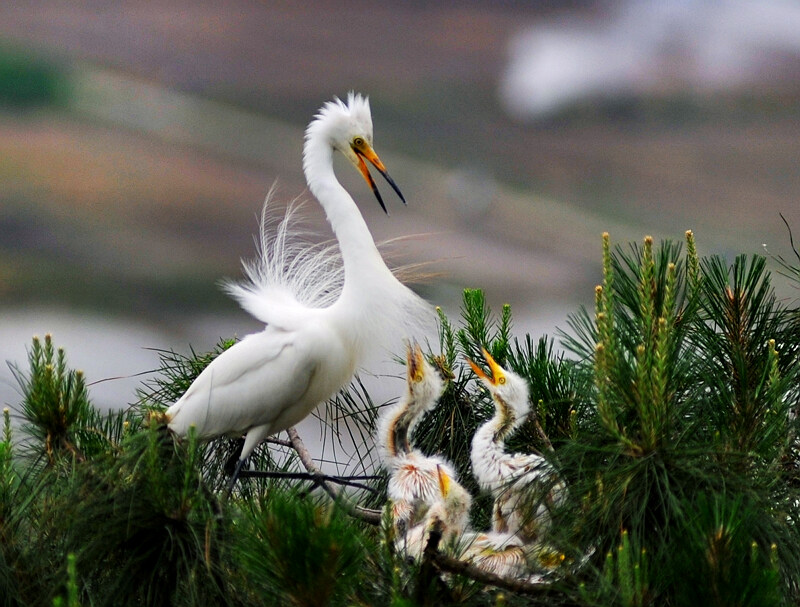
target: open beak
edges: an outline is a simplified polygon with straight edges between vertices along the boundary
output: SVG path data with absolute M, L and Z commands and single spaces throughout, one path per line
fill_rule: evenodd
M 492 377 L 490 377 L 475 363 L 469 359 L 466 359 L 475 374 L 482 380 L 491 385 L 497 385 L 502 375 L 503 377 L 503 371 L 486 349 L 482 348 L 483 355 L 492 373 Z
M 371 188 L 383 210 L 388 215 L 387 209 L 383 201 L 376 184 L 369 171 L 365 159 L 369 161 L 381 174 L 396 192 L 405 205 L 406 201 L 399 188 L 388 173 L 385 166 L 368 143 L 365 142 L 356 148 L 355 144 L 351 146 L 359 161 L 358 168 L 365 180 Z
M 417 382 L 422 380 L 424 359 L 421 347 L 416 342 L 412 345 L 409 345 L 407 351 L 407 371 L 408 377 Z

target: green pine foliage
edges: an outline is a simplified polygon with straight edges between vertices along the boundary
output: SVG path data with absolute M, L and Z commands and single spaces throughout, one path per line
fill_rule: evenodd
M 565 342 L 580 359 L 581 375 L 592 378 L 592 391 L 586 390 L 576 439 L 559 452 L 575 503 L 570 517 L 576 541 L 604 555 L 613 548 L 620 528 L 655 561 L 667 565 L 651 572 L 647 587 L 654 603 L 680 603 L 694 592 L 687 576 L 676 574 L 688 565 L 683 547 L 688 543 L 694 551 L 694 567 L 702 551 L 690 533 L 711 496 L 721 508 L 732 500 L 751 516 L 735 538 L 745 547 L 754 542 L 758 549 L 747 557 L 755 570 L 769 567 L 771 550 L 778 552 L 784 596 L 796 597 L 798 535 L 794 524 L 797 494 L 786 490 L 785 467 L 793 434 L 789 407 L 797 404 L 797 357 L 779 354 L 791 339 L 791 314 L 777 304 L 763 257 L 739 257 L 730 265 L 720 258 L 695 259 L 693 236 L 689 233 L 686 258 L 675 243 L 664 243 L 657 250 L 649 238 L 629 251 L 612 250 L 604 237 L 604 282 L 597 289 L 595 317 L 593 322 L 585 311 L 571 318 L 574 335 Z M 741 553 L 732 551 L 719 554 L 719 568 L 739 566 L 730 560 Z M 773 589 L 753 578 L 753 592 L 776 597 Z
M 587 587 L 583 584 L 579 587 L 583 600 L 590 605 L 619 605 L 623 607 L 633 607 L 650 604 L 651 599 L 648 586 L 649 580 L 649 556 L 645 548 L 636 548 L 627 531 L 623 530 L 620 534 L 620 539 L 616 549 L 610 549 L 605 555 L 601 576 L 592 592 L 587 592 Z
M 536 557 L 553 571 L 538 590 L 489 584 L 462 573 L 444 573 L 431 561 L 408 562 L 395 552 L 392 526 L 385 517 L 379 526 L 353 515 L 352 503 L 379 510 L 385 503 L 386 476 L 371 441 L 380 407 L 358 379 L 318 412 L 325 457 L 366 478 L 333 499 L 306 476 L 294 450 L 283 441 L 266 442 L 255 451 L 252 468 L 274 472 L 266 479 L 245 475 L 229 496 L 225 486 L 240 443 L 235 438 L 175 440 L 161 414 L 233 340 L 222 341 L 209 353 L 162 351 L 160 374 L 141 388 L 137 405 L 103 415 L 92 406 L 85 379 L 49 337 L 32 340 L 27 367 L 12 367 L 21 390 L 21 402 L 4 416 L 0 448 L 0 607 L 27 605 L 294 605 L 360 605 L 402 607 L 422 605 L 749 606 L 797 604 L 800 599 L 800 455 L 797 415 L 800 397 L 800 315 L 795 303 L 777 300 L 765 257 L 700 258 L 691 232 L 684 243 L 644 241 L 627 247 L 614 247 L 606 234 L 602 242 L 603 272 L 592 309 L 571 315 L 559 349 L 550 337 L 513 336 L 513 316 L 507 305 L 495 315 L 479 290 L 465 290 L 461 316 L 453 321 L 440 312 L 439 344 L 427 356 L 447 381 L 440 403 L 419 422 L 411 439 L 418 450 L 447 457 L 474 498 L 470 524 L 478 530 L 489 526 L 493 497 L 479 491 L 470 467 L 471 436 L 495 411 L 490 395 L 478 383 L 466 360 L 482 364 L 482 349 L 529 381 L 532 414 L 507 443 L 507 451 L 542 454 L 564 485 L 563 499 L 550 504 L 553 523 L 539 538 L 545 546 Z M 541 487 L 532 488 L 522 507 L 534 510 L 547 498 Z M 779 258 L 781 275 L 800 284 L 798 267 Z
M 334 605 L 348 605 L 357 594 L 352 581 L 359 579 L 365 567 L 370 541 L 362 528 L 340 508 L 333 504 L 321 504 L 298 496 L 296 492 L 290 491 L 273 492 L 256 501 L 242 517 L 240 533 L 242 564 L 248 578 L 255 583 L 253 590 L 260 598 L 273 597 L 273 604 L 301 605 L 311 607 Z
M 755 539 L 762 534 L 758 518 L 764 514 L 742 495 L 732 496 L 726 493 L 700 494 L 694 502 L 693 515 L 684 521 L 675 546 L 676 556 L 672 571 L 679 583 L 675 583 L 675 603 L 681 605 L 703 604 L 712 607 L 733 606 L 750 607 L 781 604 L 781 588 L 777 545 L 763 546 Z
M 12 432 L 9 408 L 3 410 L 3 439 L 0 443 L 0 603 L 3 607 L 17 604 L 19 596 L 19 583 L 17 571 L 22 562 L 20 555 L 24 538 L 20 529 L 22 510 L 15 505 L 22 503 L 20 492 L 21 483 L 15 469 L 13 454 Z

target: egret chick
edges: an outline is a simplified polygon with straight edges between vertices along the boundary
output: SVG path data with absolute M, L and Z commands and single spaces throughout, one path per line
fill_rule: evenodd
M 231 482 L 231 486 L 246 459 L 264 438 L 295 425 L 347 383 L 372 352 L 394 348 L 393 340 L 421 318 L 433 314 L 429 306 L 395 278 L 385 264 L 353 199 L 337 180 L 333 168 L 333 153 L 339 151 L 356 167 L 374 193 L 385 212 L 386 208 L 367 166 L 367 161 L 385 178 L 404 203 L 403 196 L 372 147 L 373 129 L 368 99 L 351 92 L 346 103 L 337 99 L 324 105 L 306 130 L 302 164 L 309 189 L 323 208 L 339 245 L 344 276 L 331 271 L 331 289 L 339 289 L 338 297 L 330 304 L 330 289 L 316 287 L 312 296 L 302 290 L 305 283 L 293 274 L 315 273 L 309 264 L 320 264 L 319 254 L 289 264 L 280 250 L 261 249 L 259 262 L 246 267 L 247 282 L 227 287 L 243 308 L 267 325 L 263 331 L 250 335 L 219 355 L 196 379 L 183 396 L 166 410 L 169 428 L 182 437 L 194 425 L 199 439 L 246 435 Z M 280 243 L 288 241 L 282 233 Z
M 469 512 L 472 502 L 472 498 L 469 492 L 439 466 L 437 470 L 437 477 L 439 484 L 439 491 L 436 499 L 425 512 L 421 521 L 412 527 L 403 535 L 398 535 L 395 541 L 396 547 L 408 557 L 418 561 L 421 557 L 430 537 L 430 533 L 435 523 L 440 523 L 442 536 L 440 546 L 452 550 L 459 544 L 458 540 L 468 527 L 469 521 Z
M 526 380 L 515 373 L 501 367 L 484 348 L 483 355 L 492 372 L 492 377 L 487 376 L 472 360 L 468 361 L 472 369 L 491 394 L 495 407 L 495 415 L 477 430 L 472 441 L 471 460 L 474 474 L 481 488 L 489 490 L 495 498 L 493 517 L 493 531 L 518 535 L 525 541 L 535 539 L 543 527 L 549 524 L 549 507 L 545 502 L 558 500 L 563 492 L 562 484 L 555 484 L 543 502 L 537 505 L 532 517 L 530 511 L 531 502 L 524 500 L 536 482 L 544 488 L 551 484 L 554 471 L 542 456 L 535 454 L 505 453 L 505 438 L 521 425 L 530 410 L 528 386 Z
M 525 546 L 519 537 L 513 534 L 493 532 L 472 532 L 464 535 L 461 541 L 462 548 L 458 559 L 470 562 L 481 569 L 502 577 L 522 579 L 529 577 Z
M 387 468 L 391 467 L 397 458 L 408 454 L 411 450 L 409 436 L 417 422 L 424 414 L 435 406 L 445 387 L 442 377 L 427 361 L 419 345 L 409 343 L 406 347 L 406 390 L 397 403 L 387 409 L 380 417 L 378 421 L 377 442 L 381 452 L 382 459 Z
M 439 456 L 427 456 L 410 446 L 409 435 L 414 426 L 425 413 L 435 406 L 445 387 L 444 381 L 437 370 L 427 361 L 419 345 L 407 343 L 406 387 L 404 393 L 397 403 L 383 413 L 378 422 L 377 441 L 384 465 L 389 473 L 387 493 L 391 504 L 392 518 L 399 540 L 404 541 L 404 536 L 414 528 L 418 528 L 417 533 L 422 533 L 427 526 L 425 517 L 432 512 L 453 528 L 463 528 L 463 524 L 451 523 L 454 519 L 453 509 L 468 500 L 466 507 L 468 513 L 471 497 L 458 483 L 452 466 Z M 440 512 L 443 507 L 448 512 Z
M 420 347 L 407 345 L 406 389 L 399 401 L 382 415 L 378 423 L 378 441 L 384 465 L 389 473 L 387 494 L 392 504 L 392 518 L 400 536 L 420 522 L 421 518 L 430 506 L 441 499 L 442 478 L 455 479 L 456 475 L 451 465 L 439 456 L 427 456 L 410 446 L 408 434 L 423 414 L 435 406 L 445 386 L 444 382 L 440 375 L 425 358 Z

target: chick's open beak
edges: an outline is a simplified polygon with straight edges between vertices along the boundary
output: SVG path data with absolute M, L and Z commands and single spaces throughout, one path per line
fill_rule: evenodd
M 468 359 L 468 362 L 473 371 L 480 379 L 489 384 L 493 385 L 497 385 L 504 374 L 502 368 L 496 362 L 486 349 L 482 348 L 483 355 L 492 373 L 492 377 L 490 377 L 479 367 L 472 360 Z
M 388 215 L 387 209 L 383 201 L 376 184 L 370 173 L 367 165 L 365 159 L 369 161 L 381 174 L 396 192 L 404 204 L 406 204 L 405 198 L 397 185 L 388 173 L 385 166 L 374 151 L 369 144 L 364 141 L 358 146 L 354 144 L 351 146 L 359 161 L 358 168 L 365 180 L 371 188 L 383 210 Z
M 412 345 L 409 345 L 407 351 L 407 374 L 410 379 L 417 382 L 421 381 L 423 378 L 423 368 L 424 360 L 421 348 L 416 342 Z

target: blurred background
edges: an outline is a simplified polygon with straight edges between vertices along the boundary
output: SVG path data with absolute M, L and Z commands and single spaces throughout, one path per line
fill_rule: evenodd
M 303 128 L 324 101 L 356 89 L 371 96 L 376 148 L 410 203 L 406 209 L 382 183 L 391 216 L 385 217 L 358 175 L 340 164 L 339 177 L 358 202 L 377 240 L 423 233 L 397 248 L 398 264 L 426 261 L 438 276 L 419 287 L 427 299 L 456 315 L 463 287 L 483 287 L 492 306 L 511 303 L 518 333 L 552 334 L 580 304 L 593 305 L 593 287 L 600 279 L 601 232 L 623 246 L 646 235 L 682 240 L 686 228 L 694 230 L 701 254 L 773 253 L 790 256 L 789 235 L 780 213 L 800 237 L 800 4 L 792 1 L 663 0 L 659 2 L 499 1 L 378 3 L 354 1 L 217 3 L 212 1 L 40 2 L 17 0 L 0 4 L 0 359 L 24 364 L 31 335 L 49 333 L 66 349 L 71 364 L 86 371 L 97 405 L 131 403 L 141 374 L 157 367 L 155 348 L 207 350 L 221 337 L 241 336 L 260 327 L 219 291 L 217 280 L 239 276 L 239 258 L 252 256 L 258 214 L 267 191 L 277 179 L 281 202 L 306 194 L 300 165 Z M 12 372 L 0 368 L 0 403 L 17 403 Z M 305 206 L 310 219 L 329 237 L 322 213 L 312 204 Z M 785 280 L 777 281 L 782 298 L 797 297 Z

